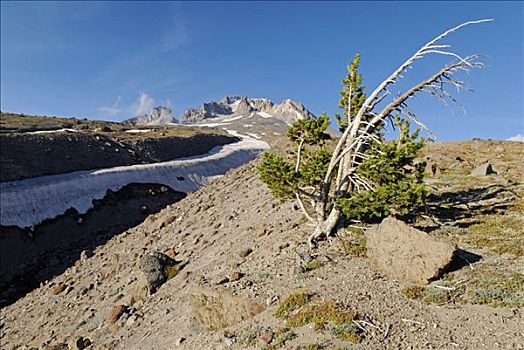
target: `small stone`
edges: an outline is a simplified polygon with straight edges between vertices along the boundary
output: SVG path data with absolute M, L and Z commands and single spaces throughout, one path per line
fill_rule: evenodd
M 227 283 L 230 281 L 228 277 L 224 277 L 220 279 L 217 283 L 219 285 Z
M 59 283 L 59 284 L 54 287 L 53 286 L 52 293 L 53 295 L 57 295 L 61 293 L 66 289 L 66 285 L 63 283 Z
M 239 252 L 239 256 L 243 258 L 244 258 L 251 254 L 254 251 L 250 248 L 245 248 L 247 249 L 244 249 Z
M 80 259 L 83 261 L 87 260 L 88 259 L 94 255 L 94 253 L 90 250 L 83 250 L 80 255 Z
M 112 324 L 116 323 L 118 320 L 124 313 L 127 309 L 126 306 L 120 304 L 118 305 L 114 305 L 111 309 L 109 317 L 109 322 Z
M 270 344 L 273 338 L 274 334 L 272 331 L 268 331 L 263 333 L 258 337 L 258 339 L 262 344 Z
M 138 316 L 137 315 L 133 315 L 129 317 L 125 324 L 129 327 L 130 326 L 131 326 L 138 320 Z
M 172 247 L 168 249 L 165 254 L 171 258 L 174 259 L 176 255 L 176 251 L 174 247 Z
M 229 280 L 232 282 L 240 280 L 240 279 L 245 275 L 241 272 L 236 271 L 232 273 Z
M 77 337 L 70 341 L 68 345 L 70 350 L 82 350 L 86 348 L 87 346 L 91 345 L 91 341 L 89 339 L 81 337 Z

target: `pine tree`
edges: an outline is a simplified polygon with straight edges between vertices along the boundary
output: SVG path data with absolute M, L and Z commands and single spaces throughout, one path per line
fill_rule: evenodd
M 358 53 L 347 67 L 347 76 L 342 81 L 343 88 L 340 92 L 340 96 L 339 107 L 342 111 L 342 115 L 337 113 L 335 116 L 339 125 L 339 129 L 342 133 L 351 122 L 348 118 L 349 115 L 355 116 L 367 97 L 364 91 L 365 87 L 362 83 L 363 78 L 362 74 L 358 72 L 361 57 Z M 349 96 L 351 90 L 351 111 L 348 111 L 349 101 Z
M 450 50 L 450 45 L 441 42 L 448 36 L 466 26 L 492 21 L 485 19 L 463 23 L 442 33 L 421 47 L 367 95 L 364 91 L 363 78 L 358 70 L 360 55 L 355 56 L 348 68 L 348 73 L 344 79 L 339 106 L 344 114 L 335 115 L 342 133 L 333 150 L 326 149 L 324 141 L 329 137 L 325 132 L 329 122 L 326 114 L 320 117 L 294 123 L 289 130 L 288 136 L 296 145 L 294 163 L 273 154 L 265 155 L 259 167 L 261 177 L 275 195 L 282 199 L 295 197 L 305 215 L 316 226 L 309 239 L 310 246 L 314 246 L 315 242 L 332 234 L 345 215 L 345 219 L 372 222 L 389 215 L 401 216 L 412 215 L 423 206 L 428 192 L 422 181 L 424 164 L 415 160 L 425 140 L 418 138 L 419 130 L 410 133 L 408 120 L 400 120 L 400 113 L 423 127 L 428 128 L 406 107 L 413 97 L 423 92 L 427 92 L 443 101 L 457 102 L 448 89 L 452 88 L 463 89 L 468 88 L 464 82 L 455 78 L 457 73 L 483 67 L 477 54 L 462 57 Z M 424 59 L 430 55 L 452 56 L 455 60 L 443 66 L 427 78 L 392 96 L 391 89 L 417 61 Z M 398 126 L 399 138 L 395 141 L 385 141 L 383 131 L 388 121 L 393 121 L 391 127 Z

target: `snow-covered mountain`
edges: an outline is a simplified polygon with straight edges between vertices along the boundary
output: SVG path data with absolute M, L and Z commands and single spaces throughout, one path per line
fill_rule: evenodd
M 251 98 L 243 96 L 227 96 L 216 102 L 204 103 L 199 109 L 190 109 L 181 117 L 181 123 L 186 124 L 198 124 L 212 122 L 208 119 L 215 119 L 218 123 L 219 119 L 232 121 L 233 119 L 250 118 L 257 116 L 264 118 L 275 118 L 283 121 L 288 124 L 300 119 L 308 119 L 314 116 L 302 103 L 287 99 L 277 104 L 268 99 L 262 98 Z
M 169 124 L 178 123 L 178 121 L 174 118 L 172 110 L 170 108 L 163 106 L 159 106 L 154 108 L 150 113 L 138 116 L 122 121 L 123 124 L 136 125 L 165 125 Z

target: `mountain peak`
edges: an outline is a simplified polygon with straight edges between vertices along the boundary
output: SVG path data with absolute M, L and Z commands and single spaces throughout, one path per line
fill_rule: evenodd
M 172 110 L 168 107 L 164 106 L 157 106 L 148 113 L 143 115 L 136 116 L 126 120 L 122 121 L 123 124 L 136 125 L 164 125 L 174 123 L 178 123 L 178 121 L 174 118 Z
M 302 103 L 289 99 L 283 100 L 279 105 L 266 98 L 252 98 L 245 96 L 225 96 L 217 102 L 204 103 L 199 109 L 190 108 L 181 119 L 181 123 L 190 124 L 194 124 L 199 123 L 206 119 L 233 116 L 247 116 L 253 113 L 259 112 L 267 116 L 282 120 L 289 124 L 300 119 L 308 119 L 314 117 L 312 113 L 304 107 Z

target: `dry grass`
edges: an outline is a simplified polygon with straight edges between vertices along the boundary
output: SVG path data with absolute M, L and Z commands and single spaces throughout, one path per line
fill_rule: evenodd
M 201 287 L 194 287 L 190 295 L 190 302 L 193 313 L 200 322 L 209 330 L 216 330 L 224 328 L 237 323 L 243 320 L 250 318 L 265 310 L 261 305 L 244 298 L 235 296 L 226 290 L 206 290 Z

